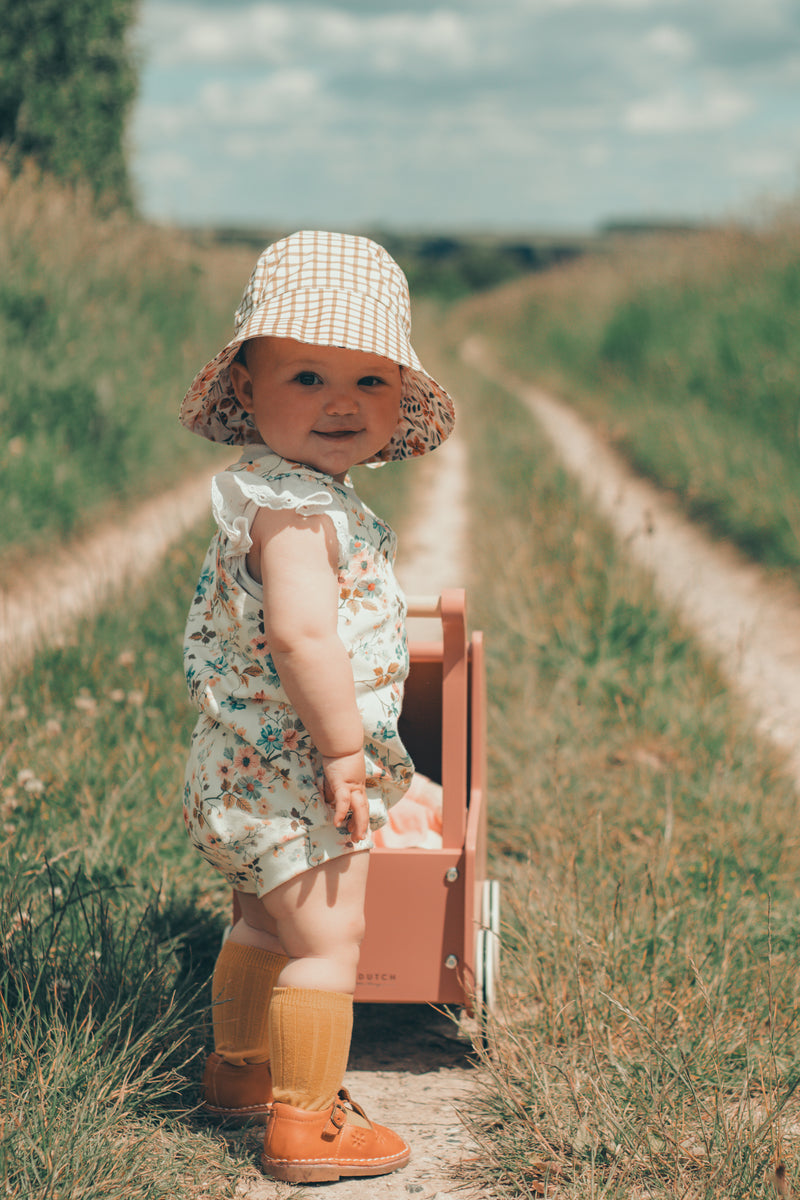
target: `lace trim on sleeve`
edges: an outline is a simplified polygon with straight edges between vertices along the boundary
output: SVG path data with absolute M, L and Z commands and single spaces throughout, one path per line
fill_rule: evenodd
M 271 480 L 253 477 L 237 471 L 226 471 L 214 477 L 211 490 L 212 510 L 216 522 L 225 539 L 228 557 L 237 558 L 246 555 L 252 545 L 250 527 L 258 509 L 264 507 L 275 510 L 292 509 L 303 516 L 326 515 L 333 521 L 340 547 L 347 530 L 347 518 L 336 503 L 336 498 L 331 492 L 309 480 L 296 479 L 296 490 L 288 486 L 286 477 Z

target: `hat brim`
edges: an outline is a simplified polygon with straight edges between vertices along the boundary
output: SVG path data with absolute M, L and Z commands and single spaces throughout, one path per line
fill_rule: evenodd
M 390 442 L 366 462 L 379 463 L 417 457 L 434 449 L 448 437 L 454 425 L 454 405 L 449 395 L 423 368 L 411 344 L 385 307 L 360 293 L 323 290 L 304 293 L 302 313 L 298 313 L 297 305 L 273 300 L 256 309 L 237 332 L 236 336 L 197 374 L 185 396 L 180 413 L 181 422 L 192 431 L 217 443 L 245 445 L 262 441 L 250 414 L 243 409 L 234 392 L 229 368 L 241 345 L 251 338 L 267 336 L 285 337 L 304 343 L 373 352 L 398 363 L 401 368 L 402 394 L 400 419 Z

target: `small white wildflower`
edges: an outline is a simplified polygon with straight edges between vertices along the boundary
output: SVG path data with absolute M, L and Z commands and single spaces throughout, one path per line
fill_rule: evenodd
M 117 658 L 118 665 L 129 667 L 133 666 L 135 661 L 135 655 L 133 651 L 129 650 L 125 650 L 120 652 Z
M 128 703 L 136 707 L 141 707 L 145 698 L 145 693 L 140 690 L 132 690 L 128 692 L 127 697 Z
M 25 452 L 25 443 L 24 438 L 17 436 L 10 439 L 7 444 L 7 451 L 10 457 L 21 457 Z
M 8 715 L 10 720 L 20 721 L 25 720 L 28 716 L 28 709 L 26 705 L 22 704 L 18 704 L 9 711 Z
M 80 693 L 74 698 L 74 706 L 79 710 L 91 715 L 95 714 L 97 707 L 97 700 L 89 693 L 87 689 L 81 689 Z
M 124 703 L 126 696 L 124 690 L 120 689 L 113 689 L 109 694 L 109 699 L 115 703 Z
M 48 736 L 58 736 L 62 731 L 62 726 L 60 721 L 55 718 L 51 718 L 46 721 L 44 728 L 45 732 Z

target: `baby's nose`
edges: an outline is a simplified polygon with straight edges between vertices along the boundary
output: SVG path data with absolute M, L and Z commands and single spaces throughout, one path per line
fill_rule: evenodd
M 358 398 L 352 389 L 344 387 L 333 389 L 327 403 L 327 407 L 329 411 L 339 413 L 347 413 L 354 412 L 358 405 Z

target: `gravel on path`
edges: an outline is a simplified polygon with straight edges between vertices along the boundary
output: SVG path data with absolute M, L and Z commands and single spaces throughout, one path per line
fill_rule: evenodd
M 329 1185 L 288 1185 L 248 1172 L 237 1188 L 238 1200 L 289 1200 L 293 1197 L 330 1196 L 332 1200 L 473 1200 L 477 1192 L 459 1187 L 451 1169 L 470 1153 L 457 1109 L 468 1103 L 475 1070 L 469 1058 L 470 1044 L 450 1018 L 426 1005 L 355 1005 L 353 1041 L 345 1086 L 371 1118 L 390 1126 L 406 1139 L 412 1150 L 411 1162 L 404 1169 L 389 1175 L 358 1179 L 344 1179 Z M 226 1138 L 233 1153 L 240 1153 L 249 1162 L 258 1161 L 262 1139 L 256 1128 Z

